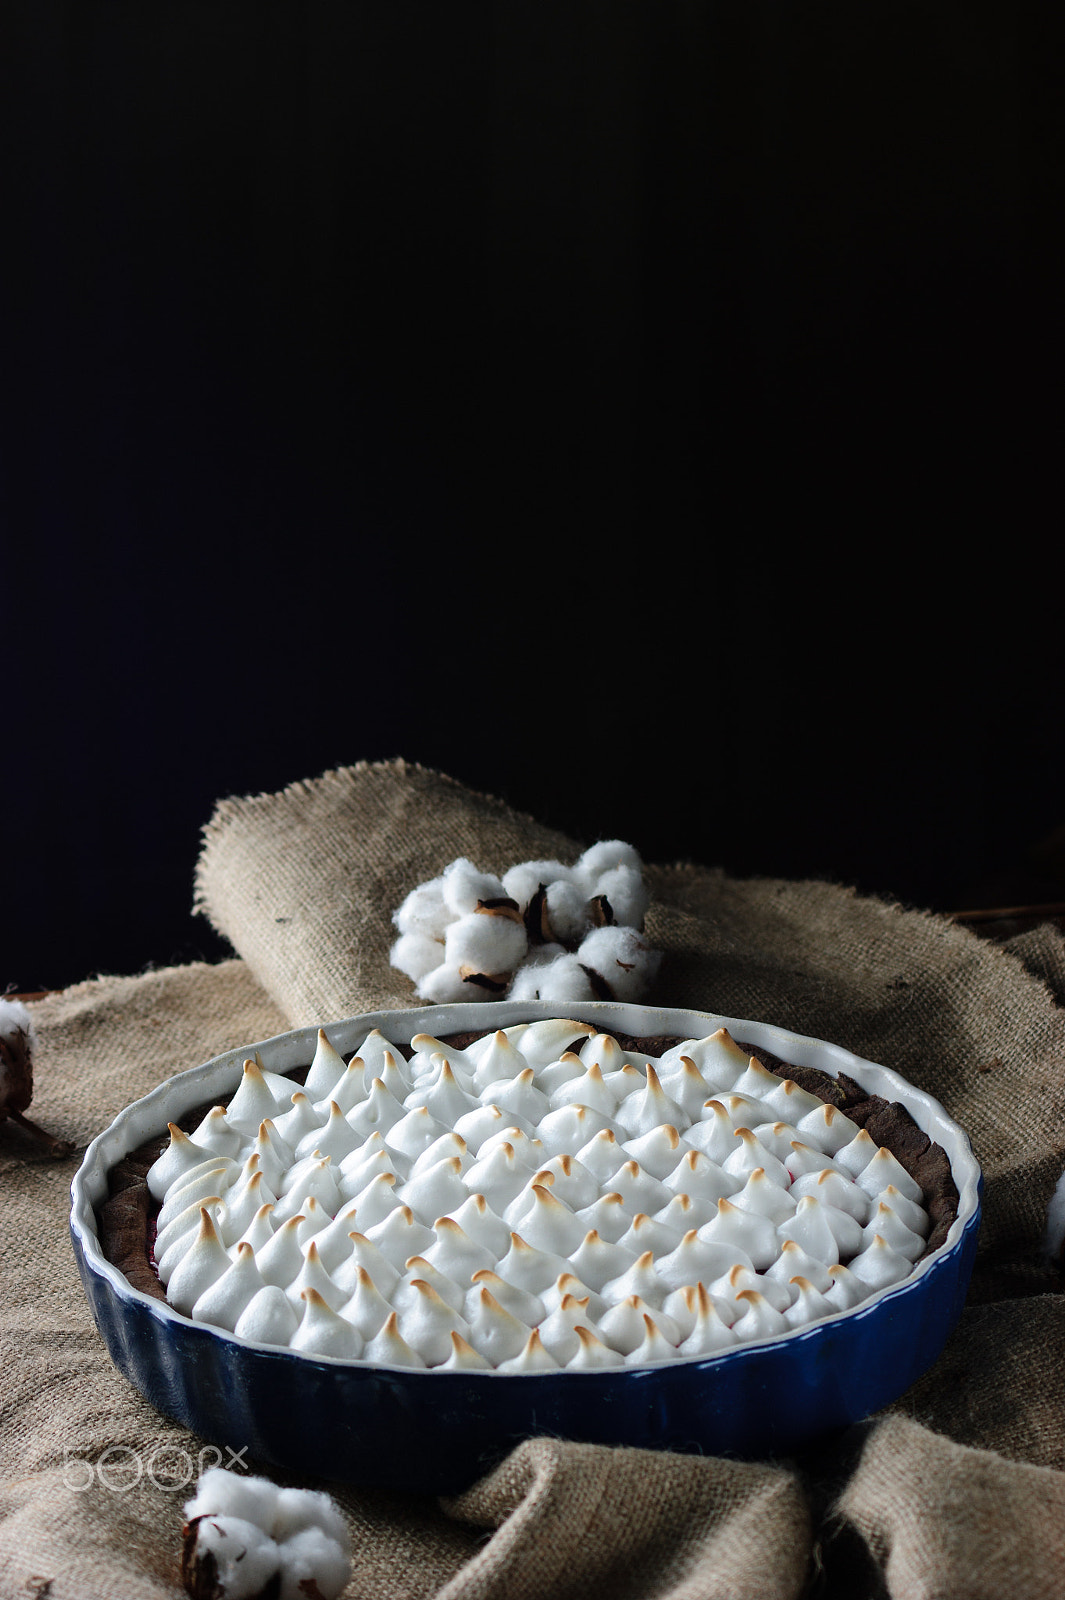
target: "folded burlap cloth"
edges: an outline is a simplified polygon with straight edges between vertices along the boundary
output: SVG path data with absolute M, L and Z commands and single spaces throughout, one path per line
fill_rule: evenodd
M 1061 1280 L 1040 1255 L 1047 1204 L 1065 1161 L 1065 1013 L 1056 1002 L 1065 972 L 1062 941 L 1053 928 L 998 947 L 947 921 L 820 882 L 740 881 L 701 866 L 652 866 L 648 934 L 665 958 L 652 1000 L 774 1022 L 888 1064 L 938 1097 L 969 1133 L 986 1177 L 986 1212 L 972 1290 L 959 1327 L 934 1369 L 895 1405 L 834 1443 L 793 1460 L 752 1463 L 532 1440 L 461 1497 L 443 1501 L 328 1485 L 349 1518 L 355 1554 L 349 1597 L 467 1600 L 779 1599 L 801 1596 L 1062 1600 L 1065 1589 L 1065 1303 Z M 397 761 L 336 771 L 276 794 L 220 804 L 204 835 L 196 904 L 234 945 L 235 960 L 88 981 L 31 1006 L 39 1038 L 33 1114 L 52 1132 L 84 1145 L 127 1103 L 176 1070 L 291 1027 L 413 1001 L 407 980 L 389 966 L 390 916 L 407 891 L 460 855 L 497 873 L 518 860 L 574 857 L 590 840 L 572 841 L 439 774 Z M 67 1238 L 68 1186 L 77 1161 L 50 1162 L 18 1128 L 1 1127 L 0 1600 L 172 1600 L 177 1595 L 181 1508 L 202 1442 L 161 1416 L 112 1367 L 86 1307 Z

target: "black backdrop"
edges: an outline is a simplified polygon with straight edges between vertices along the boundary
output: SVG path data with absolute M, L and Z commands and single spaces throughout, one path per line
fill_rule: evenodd
M 189 910 L 198 834 L 218 796 L 272 789 L 348 761 L 404 754 L 503 797 L 582 838 L 625 836 L 653 860 L 689 858 L 743 872 L 824 875 L 943 910 L 1006 887 L 1065 897 L 1053 860 L 1035 853 L 1063 820 L 1060 621 L 1060 20 L 1050 6 L 806 0 L 582 0 L 449 6 L 361 1 L 7 0 L 0 23 L 3 204 L 0 489 L 3 718 L 0 991 L 225 952 Z

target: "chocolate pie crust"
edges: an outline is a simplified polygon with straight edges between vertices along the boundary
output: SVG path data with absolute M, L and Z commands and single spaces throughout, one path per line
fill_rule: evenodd
M 925 1133 L 902 1104 L 868 1092 L 842 1072 L 837 1079 L 819 1069 L 794 1066 L 771 1053 L 737 1040 L 738 1047 L 772 1072 L 839 1109 L 881 1147 L 886 1147 L 921 1188 L 931 1225 L 921 1260 L 942 1245 L 958 1210 L 959 1197 L 946 1152 Z M 168 1132 L 142 1144 L 108 1171 L 109 1197 L 97 1210 L 101 1248 L 106 1259 L 119 1269 L 134 1288 L 167 1304 L 165 1292 L 152 1261 L 158 1205 L 146 1183 L 147 1172 L 169 1142 Z M 636 1036 L 611 1030 L 611 1035 L 623 1050 L 657 1058 L 683 1039 L 675 1035 Z M 441 1042 L 463 1050 L 492 1030 L 483 1029 L 443 1035 Z M 214 1100 L 194 1108 L 177 1122 L 184 1132 L 191 1133 L 214 1104 L 225 1103 Z M 309 1073 L 309 1064 L 287 1074 L 298 1087 Z M 407 1045 L 396 1047 L 407 1060 L 413 1053 Z

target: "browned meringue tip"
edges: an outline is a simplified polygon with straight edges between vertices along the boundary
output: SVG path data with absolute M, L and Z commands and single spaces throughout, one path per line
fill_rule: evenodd
M 567 1294 L 577 1292 L 585 1288 L 581 1281 L 575 1272 L 568 1271 L 560 1274 L 556 1281 L 555 1287 L 563 1297 Z M 570 1284 L 576 1285 L 575 1290 L 564 1289 L 563 1285 Z
M 445 1048 L 442 1041 L 435 1036 L 424 1032 L 419 1032 L 412 1036 L 410 1042 L 411 1048 L 416 1052 L 432 1049 L 438 1045 L 442 1051 Z
M 454 1355 L 461 1357 L 479 1358 L 479 1353 L 456 1329 L 451 1329 L 449 1334 Z

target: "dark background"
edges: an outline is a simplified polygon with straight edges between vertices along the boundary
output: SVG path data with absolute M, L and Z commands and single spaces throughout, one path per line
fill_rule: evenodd
M 620 835 L 653 860 L 691 859 L 739 873 L 823 876 L 934 909 L 1065 897 L 1061 629 L 1061 20 L 1038 4 L 786 3 L 436 4 L 9 0 L 0 23 L 0 125 L 5 172 L 0 263 L 0 684 L 2 691 L 0 986 L 28 990 L 227 952 L 189 908 L 200 830 L 223 795 L 271 790 L 346 762 L 404 755 L 504 798 L 582 840 Z

